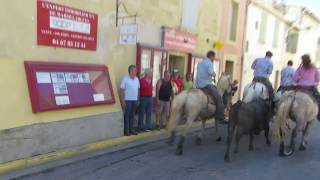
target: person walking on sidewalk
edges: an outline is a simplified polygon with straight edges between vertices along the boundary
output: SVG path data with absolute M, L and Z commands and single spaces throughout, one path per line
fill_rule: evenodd
M 145 76 L 142 78 L 140 78 L 140 103 L 139 120 L 138 124 L 140 132 L 141 131 L 149 131 L 152 129 L 151 124 L 152 103 L 152 71 L 151 69 L 147 69 L 145 72 Z M 146 123 L 144 123 L 144 118 L 146 114 Z
M 156 90 L 157 110 L 158 108 L 156 122 L 158 130 L 159 129 L 164 128 L 166 125 L 168 117 L 169 119 L 170 109 L 170 102 L 173 96 L 173 83 L 171 80 L 171 75 L 169 71 L 165 71 L 164 74 L 164 78 L 157 81 Z
M 140 86 L 138 78 L 136 77 L 137 69 L 135 65 L 130 65 L 128 68 L 129 75 L 126 76 L 122 79 L 120 88 L 121 104 L 124 110 L 124 135 L 126 136 L 133 135 L 137 135 L 137 133 L 133 128 L 134 113 L 135 113 L 138 101 L 139 90 Z

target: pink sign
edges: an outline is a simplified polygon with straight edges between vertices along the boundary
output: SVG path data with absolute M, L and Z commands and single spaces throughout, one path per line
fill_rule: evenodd
M 53 47 L 71 48 L 89 50 L 96 50 L 97 44 L 97 28 L 98 18 L 97 14 L 61 5 L 42 0 L 37 0 L 37 37 L 38 45 L 55 46 Z
M 196 46 L 196 36 L 193 34 L 188 32 L 184 32 L 178 31 L 172 28 L 164 27 L 163 30 L 162 44 L 163 48 L 180 51 L 192 53 L 195 50 Z

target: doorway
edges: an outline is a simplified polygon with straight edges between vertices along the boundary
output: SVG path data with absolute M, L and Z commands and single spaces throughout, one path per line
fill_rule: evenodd
M 234 67 L 234 62 L 232 61 L 227 60 L 225 66 L 225 74 L 230 76 L 231 80 L 233 79 Z
M 177 69 L 182 77 L 186 74 L 185 69 L 186 65 L 186 61 L 185 56 L 169 55 L 169 69 L 167 69 L 171 72 L 173 72 L 174 69 Z

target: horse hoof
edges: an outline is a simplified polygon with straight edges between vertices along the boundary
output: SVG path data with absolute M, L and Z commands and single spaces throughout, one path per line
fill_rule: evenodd
M 269 141 L 266 142 L 266 143 L 269 148 L 271 146 L 271 142 Z
M 221 136 L 219 136 L 216 140 L 216 142 L 221 142 L 222 140 Z
M 254 151 L 254 148 L 253 147 L 249 147 L 249 151 Z
M 300 152 L 301 151 L 305 151 L 306 149 L 306 147 L 302 145 L 299 147 Z
M 280 157 L 288 157 L 292 155 L 293 155 L 294 152 L 295 151 L 290 148 L 289 150 L 284 150 L 281 152 L 280 153 Z
M 225 162 L 228 163 L 230 162 L 230 157 L 229 156 L 225 156 L 224 159 Z
M 198 137 L 197 139 L 196 137 L 196 143 L 197 145 L 201 145 L 202 143 L 202 139 Z
M 183 152 L 182 148 L 177 148 L 176 152 L 176 156 L 177 155 L 181 156 L 183 153 Z
M 239 150 L 237 148 L 235 151 L 234 149 L 234 154 L 238 154 L 239 152 Z

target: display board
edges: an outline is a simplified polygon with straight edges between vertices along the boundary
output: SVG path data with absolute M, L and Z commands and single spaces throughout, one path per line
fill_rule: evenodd
M 94 105 L 103 104 L 110 104 L 115 103 L 114 95 L 108 69 L 105 65 L 89 64 L 58 63 L 52 62 L 45 62 L 25 61 L 25 66 L 32 107 L 34 113 L 51 110 Z

